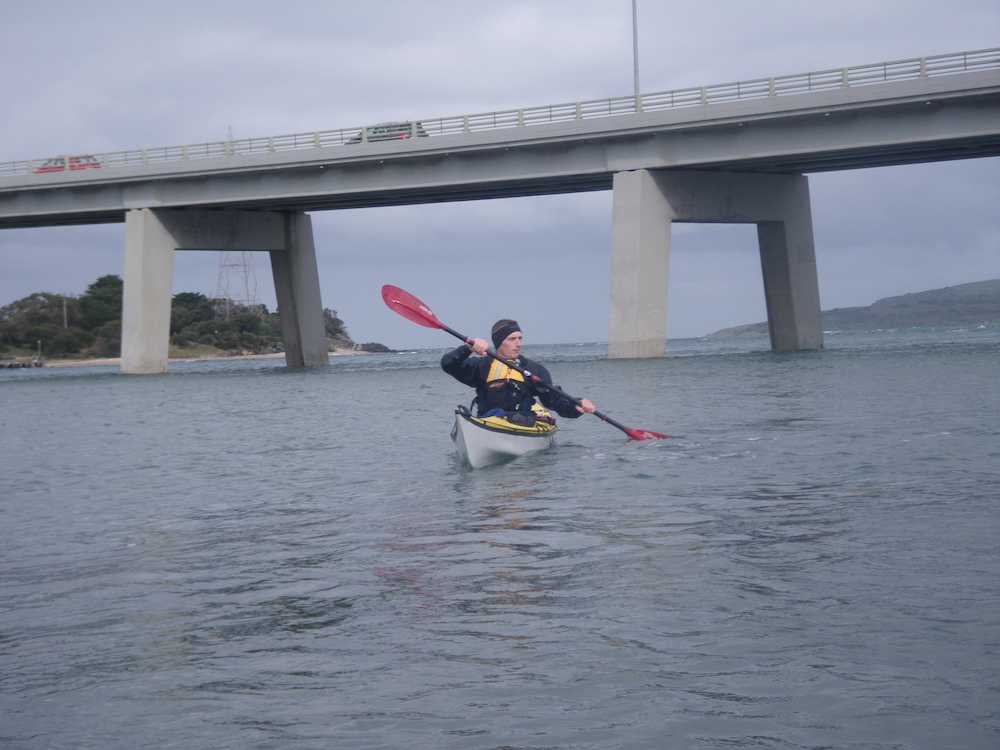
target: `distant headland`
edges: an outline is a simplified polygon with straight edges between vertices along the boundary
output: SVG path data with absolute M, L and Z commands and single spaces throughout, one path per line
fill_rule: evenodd
M 923 327 L 982 325 L 1000 325 L 1000 279 L 965 284 L 881 299 L 866 307 L 837 308 L 821 312 L 824 331 L 850 331 L 876 330 Z M 708 334 L 707 338 L 718 338 L 768 335 L 768 324 L 764 322 L 744 325 L 724 329 Z

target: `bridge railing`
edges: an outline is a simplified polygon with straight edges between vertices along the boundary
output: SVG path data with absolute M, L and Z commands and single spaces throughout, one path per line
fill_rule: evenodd
M 427 135 L 454 134 L 614 116 L 683 107 L 700 106 L 750 99 L 795 95 L 817 91 L 862 86 L 1000 68 L 1000 47 L 966 52 L 699 87 L 529 108 L 420 120 L 419 125 Z M 64 167 L 52 166 L 53 158 L 0 162 L 0 175 L 29 174 L 34 172 L 73 171 L 99 166 L 103 168 L 183 160 L 190 160 L 343 145 L 366 140 L 367 127 L 358 127 L 284 135 L 209 142 L 200 144 L 120 151 L 88 155 L 86 166 L 72 163 L 76 157 L 60 157 Z

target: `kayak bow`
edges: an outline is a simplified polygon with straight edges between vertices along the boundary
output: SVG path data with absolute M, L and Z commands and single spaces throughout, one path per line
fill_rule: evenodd
M 475 417 L 465 406 L 458 406 L 455 411 L 456 417 L 451 436 L 463 458 L 475 469 L 532 452 L 549 448 L 553 445 L 556 424 L 545 411 L 538 409 L 537 413 L 544 417 L 529 426 L 515 424 L 500 416 Z

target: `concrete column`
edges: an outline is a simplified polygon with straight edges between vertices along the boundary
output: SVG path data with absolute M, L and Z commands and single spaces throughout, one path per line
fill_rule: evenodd
M 651 173 L 645 170 L 615 173 L 613 180 L 613 195 L 610 306 L 609 358 L 635 358 L 664 356 L 666 345 L 666 323 L 670 230 L 675 213 Z
M 171 236 L 152 210 L 140 209 L 126 213 L 121 358 L 121 372 L 127 374 L 153 374 L 165 372 L 167 368 L 174 248 Z
M 816 259 L 808 188 L 805 177 L 786 179 L 783 190 L 774 190 L 773 200 L 781 203 L 782 220 L 757 222 L 757 229 L 772 350 L 794 350 L 823 349 L 824 345 Z
M 701 223 L 756 223 L 773 350 L 823 348 L 817 273 L 807 179 L 803 176 L 714 172 L 637 170 L 615 174 L 612 228 L 610 358 L 662 356 L 665 352 L 666 311 L 670 226 L 673 221 Z
M 272 271 L 280 315 L 287 366 L 312 366 L 329 364 L 314 242 L 310 217 L 304 214 L 288 214 L 285 221 L 285 249 L 270 251 Z
M 329 364 L 311 223 L 308 215 L 270 212 L 135 209 L 126 214 L 126 227 L 122 353 L 122 373 L 143 374 L 164 372 L 167 368 L 173 265 L 174 250 L 241 251 L 269 251 L 272 256 L 287 365 L 293 366 Z

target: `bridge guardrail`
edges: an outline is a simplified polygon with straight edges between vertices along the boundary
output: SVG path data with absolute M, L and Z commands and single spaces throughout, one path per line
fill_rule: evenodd
M 1000 48 L 988 49 L 730 83 L 627 96 L 417 121 L 428 135 L 453 134 L 613 116 L 682 107 L 697 106 L 751 99 L 793 95 L 831 89 L 862 86 L 1000 68 Z M 364 125 L 352 128 L 211 142 L 191 145 L 128 150 L 91 155 L 105 168 L 132 165 L 345 145 L 365 130 Z M 0 175 L 31 174 L 52 157 L 0 163 Z

